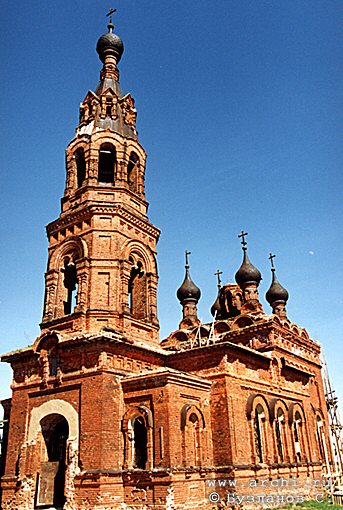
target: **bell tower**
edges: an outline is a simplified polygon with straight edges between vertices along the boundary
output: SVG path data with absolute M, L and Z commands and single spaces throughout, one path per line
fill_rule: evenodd
M 46 275 L 44 312 L 41 326 L 42 332 L 49 330 L 90 333 L 106 328 L 115 329 L 133 342 L 135 338 L 157 341 L 159 328 L 156 302 L 157 284 L 156 246 L 160 231 L 148 220 L 144 183 L 146 154 L 139 142 L 136 127 L 136 112 L 134 100 L 130 94 L 124 95 L 120 89 L 118 65 L 124 49 L 121 39 L 113 32 L 114 26 L 110 17 L 108 32 L 98 39 L 96 50 L 103 65 L 99 84 L 94 92 L 89 90 L 80 107 L 80 116 L 75 136 L 66 149 L 66 184 L 59 218 L 47 226 L 49 245 L 48 265 Z

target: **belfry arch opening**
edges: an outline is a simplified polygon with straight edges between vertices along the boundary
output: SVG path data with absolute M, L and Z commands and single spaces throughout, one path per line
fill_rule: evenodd
M 40 421 L 44 449 L 41 459 L 39 484 L 37 498 L 37 502 L 40 506 L 44 505 L 52 505 L 56 508 L 63 508 L 65 501 L 65 480 L 67 453 L 67 442 L 69 434 L 69 428 L 67 420 L 61 414 L 49 414 Z
M 81 187 L 85 179 L 86 175 L 86 166 L 84 150 L 83 148 L 76 149 L 75 156 L 77 175 L 77 187 Z
M 147 444 L 147 431 L 144 418 L 140 416 L 135 419 L 133 424 L 134 446 L 134 467 L 140 469 L 146 469 L 147 459 L 148 455 Z
M 115 147 L 109 143 L 105 143 L 101 145 L 99 152 L 98 169 L 98 183 L 105 183 L 114 184 L 115 178 L 116 153 Z
M 140 319 L 146 318 L 147 296 L 147 291 L 146 272 L 143 268 L 143 264 L 139 259 L 135 264 L 132 257 L 130 257 L 129 261 L 132 265 L 130 273 L 130 277 L 128 287 L 128 303 L 131 315 L 135 318 Z
M 130 152 L 129 162 L 127 168 L 127 179 L 128 185 L 130 190 L 134 192 L 138 192 L 138 177 L 139 159 L 138 155 L 134 152 Z
M 62 270 L 64 276 L 63 280 L 63 284 L 67 292 L 66 298 L 63 303 L 64 307 L 64 314 L 67 315 L 73 313 L 74 309 L 77 304 L 77 288 L 78 284 L 77 277 L 76 265 L 71 256 L 66 256 L 64 259 Z

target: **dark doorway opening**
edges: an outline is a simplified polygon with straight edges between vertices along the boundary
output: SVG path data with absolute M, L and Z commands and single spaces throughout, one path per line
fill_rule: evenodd
M 53 483 L 51 483 L 51 487 L 53 487 L 53 494 L 47 494 L 47 503 L 53 502 L 53 506 L 58 509 L 62 509 L 65 502 L 65 483 L 66 457 L 67 441 L 69 434 L 69 429 L 67 420 L 62 416 L 58 414 L 51 414 L 41 420 L 41 427 L 43 436 L 45 443 L 48 462 L 43 464 L 47 465 L 46 472 L 52 472 L 48 469 L 50 464 L 57 467 L 52 473 L 55 473 Z M 41 484 L 47 481 L 41 480 Z
M 143 417 L 137 417 L 134 421 L 134 447 L 135 449 L 134 467 L 141 469 L 146 469 L 147 457 L 147 431 Z

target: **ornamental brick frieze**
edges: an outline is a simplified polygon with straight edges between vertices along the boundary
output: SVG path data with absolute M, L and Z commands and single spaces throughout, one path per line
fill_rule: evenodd
M 49 224 L 46 228 L 48 236 L 49 236 L 58 232 L 63 228 L 74 225 L 76 226 L 79 222 L 84 221 L 90 221 L 91 215 L 90 207 L 86 208 L 76 212 L 71 212 L 65 217 L 60 218 L 53 222 Z
M 92 214 L 97 213 L 103 214 L 110 213 L 122 218 L 129 222 L 132 226 L 136 226 L 143 231 L 152 236 L 157 240 L 160 234 L 160 230 L 147 221 L 144 221 L 131 213 L 124 208 L 120 205 L 106 206 L 93 206 L 89 207 Z

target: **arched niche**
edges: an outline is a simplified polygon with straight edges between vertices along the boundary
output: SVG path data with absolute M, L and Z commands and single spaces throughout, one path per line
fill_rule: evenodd
M 214 324 L 214 332 L 216 335 L 219 334 L 225 333 L 230 331 L 230 326 L 227 322 L 223 321 L 219 321 Z
M 200 467 L 203 463 L 203 459 L 206 442 L 205 420 L 202 412 L 199 407 L 193 404 L 185 404 L 182 408 L 180 413 L 181 423 L 180 423 L 182 443 L 182 453 L 183 465 L 187 467 Z
M 252 317 L 251 317 L 247 315 L 241 315 L 236 318 L 233 321 L 231 325 L 231 329 L 234 330 L 241 329 L 247 327 L 252 326 L 255 322 Z

